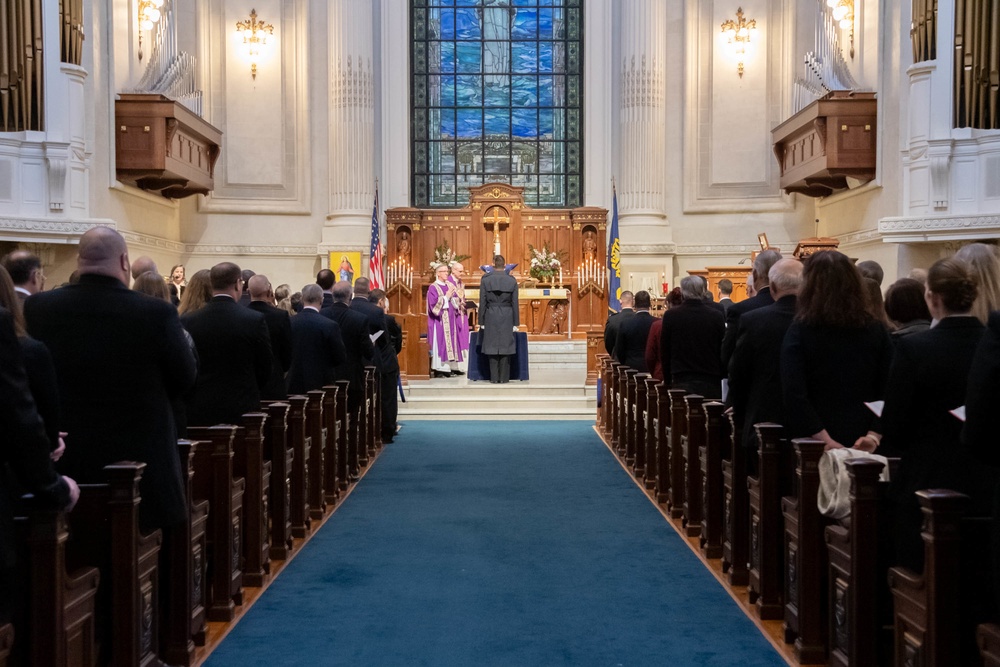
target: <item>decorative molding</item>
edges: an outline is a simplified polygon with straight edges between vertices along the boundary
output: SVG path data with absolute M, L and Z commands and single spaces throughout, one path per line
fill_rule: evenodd
M 878 228 L 839 235 L 835 237 L 840 241 L 840 248 L 852 247 L 872 244 L 874 242 L 879 244 L 882 240 L 882 235 Z
M 73 244 L 78 242 L 80 236 L 94 227 L 105 226 L 116 230 L 117 224 L 109 219 L 82 219 L 60 220 L 40 218 L 12 217 L 0 216 L 0 240 L 30 242 Z
M 746 255 L 754 251 L 760 250 L 760 244 L 748 243 L 746 244 L 691 244 L 677 245 L 677 255 Z M 776 249 L 780 249 L 777 245 L 770 246 Z
M 672 243 L 664 244 L 636 244 L 620 245 L 620 251 L 622 255 L 655 254 L 675 254 L 677 251 L 677 245 Z
M 949 216 L 886 217 L 879 220 L 878 231 L 886 242 L 912 242 L 956 240 L 1000 237 L 1000 214 L 986 214 L 988 215 Z
M 183 243 L 147 234 L 142 234 L 130 231 L 119 231 L 130 246 L 164 251 L 186 256 L 213 256 L 236 257 L 254 256 L 273 257 L 315 257 L 319 251 L 315 245 L 250 245 Z
M 130 246 L 169 251 L 180 253 L 187 253 L 187 247 L 185 244 L 160 237 L 123 230 L 119 230 L 123 237 Z

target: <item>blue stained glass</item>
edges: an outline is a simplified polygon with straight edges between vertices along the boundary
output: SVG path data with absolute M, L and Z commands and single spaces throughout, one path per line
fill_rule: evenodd
M 463 139 L 483 137 L 482 108 L 469 109 L 459 108 L 457 112 L 458 137 Z
M 511 39 L 536 39 L 538 30 L 538 15 L 537 10 L 531 9 L 517 9 L 511 33 Z
M 553 109 L 538 109 L 538 133 L 540 138 L 552 138 L 553 134 Z
M 538 105 L 544 107 L 549 106 L 553 106 L 553 77 L 544 75 L 539 77 L 538 84 Z
M 436 70 L 445 73 L 451 73 L 455 72 L 455 42 L 442 42 L 440 45 L 440 67 Z
M 429 101 L 430 106 L 453 107 L 456 105 L 455 82 L 455 76 L 433 76 L 428 78 L 430 92 Z
M 438 32 L 440 40 L 450 40 L 455 38 L 455 19 L 454 10 L 448 9 L 436 9 L 431 11 L 430 24 L 433 32 Z
M 553 31 L 553 9 L 538 9 L 538 39 L 551 39 Z
M 482 55 L 480 42 L 458 42 L 455 44 L 458 72 L 469 72 L 478 73 L 482 71 Z
M 440 130 L 440 136 L 446 138 L 452 138 L 456 136 L 455 113 L 451 110 L 447 110 L 441 113 Z
M 485 120 L 485 131 L 486 135 L 499 135 L 510 136 L 510 125 L 511 121 L 510 114 L 504 110 L 494 109 L 488 109 L 484 112 Z
M 538 72 L 553 72 L 553 42 L 538 42 Z
M 512 64 L 513 71 L 518 72 L 533 73 L 537 71 L 537 48 L 535 43 L 531 42 L 515 42 L 511 43 Z
M 461 8 L 456 10 L 455 20 L 456 22 L 456 38 L 459 40 L 482 40 L 481 27 L 476 9 L 466 8 Z
M 484 86 L 484 105 L 488 107 L 507 107 L 510 105 L 511 83 L 511 77 L 491 75 L 487 77 Z
M 524 188 L 525 201 L 534 206 L 576 206 L 581 204 L 581 104 L 582 0 L 412 0 L 413 42 L 411 56 L 412 92 L 412 188 L 414 206 L 459 206 L 467 202 L 468 188 L 492 181 L 504 181 Z M 572 63 L 574 76 L 567 76 L 567 65 Z
M 457 77 L 457 89 L 456 87 L 457 100 L 456 104 L 462 106 L 482 106 L 481 87 L 481 77 L 476 76 L 461 75 Z
M 537 138 L 538 134 L 537 127 L 537 109 L 512 109 L 512 135 L 519 138 Z
M 536 77 L 532 76 L 514 76 L 513 79 L 511 104 L 515 107 L 532 107 L 538 104 L 538 95 L 537 90 Z

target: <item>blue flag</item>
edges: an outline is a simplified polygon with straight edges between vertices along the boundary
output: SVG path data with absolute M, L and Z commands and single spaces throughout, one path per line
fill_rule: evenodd
M 620 312 L 621 308 L 620 298 L 621 294 L 620 239 L 619 232 L 617 197 L 616 190 L 613 185 L 613 209 L 610 235 L 608 249 L 608 268 L 610 273 L 608 283 L 609 293 L 608 308 L 613 313 Z

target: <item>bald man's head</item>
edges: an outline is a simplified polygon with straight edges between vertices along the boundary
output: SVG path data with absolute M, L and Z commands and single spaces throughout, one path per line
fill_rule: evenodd
M 768 274 L 772 298 L 776 299 L 798 293 L 802 283 L 802 277 L 803 267 L 802 262 L 795 259 L 781 259 L 771 266 Z
M 159 273 L 155 263 L 149 256 L 141 256 L 134 261 L 131 266 L 131 275 L 134 281 L 141 275 L 147 272 Z
M 89 230 L 81 237 L 78 248 L 78 271 L 80 275 L 102 275 L 116 278 L 127 286 L 130 275 L 130 268 L 127 245 L 123 237 L 116 231 L 108 227 L 99 226 Z
M 273 303 L 273 294 L 271 284 L 266 276 L 262 274 L 256 274 L 248 280 L 248 290 L 252 301 L 264 301 L 269 303 Z

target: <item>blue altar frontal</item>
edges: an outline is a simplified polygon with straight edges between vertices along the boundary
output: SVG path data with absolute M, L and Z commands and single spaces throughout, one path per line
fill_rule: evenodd
M 483 354 L 478 339 L 478 332 L 470 332 L 470 353 L 467 376 L 470 381 L 490 380 L 490 368 L 488 355 Z M 527 332 L 516 332 L 515 337 L 516 351 L 511 360 L 510 379 L 524 381 L 529 380 L 528 361 L 528 347 Z

